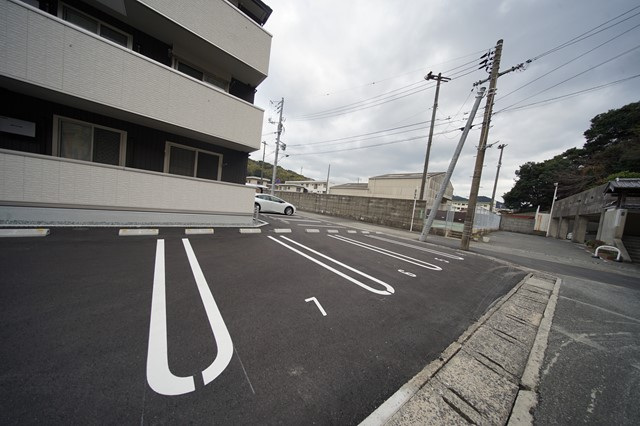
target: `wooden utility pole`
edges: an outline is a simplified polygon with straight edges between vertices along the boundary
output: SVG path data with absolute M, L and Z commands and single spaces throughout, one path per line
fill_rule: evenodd
M 499 161 L 498 162 L 496 176 L 492 193 L 492 195 L 490 207 L 490 212 L 493 212 L 495 200 L 495 197 L 497 186 L 499 174 L 502 162 L 503 150 L 507 145 L 508 144 L 501 144 L 496 148 L 500 149 Z
M 434 76 L 432 72 L 429 72 L 427 76 L 425 76 L 425 80 L 437 80 L 436 89 L 433 108 L 432 111 L 432 116 L 430 125 L 430 129 L 426 152 L 424 165 L 421 183 L 420 196 L 420 200 L 424 199 L 425 195 L 425 188 L 427 177 L 429 159 L 436 116 L 436 112 L 438 104 L 439 91 L 441 82 L 447 82 L 451 79 L 443 76 L 439 72 L 437 76 Z
M 474 171 L 466 215 L 461 243 L 461 250 L 469 250 L 470 240 L 472 236 L 475 213 L 485 154 L 493 105 L 495 96 L 503 43 L 501 38 L 496 44 L 490 78 L 490 85 L 488 91 L 481 133 L 477 153 Z

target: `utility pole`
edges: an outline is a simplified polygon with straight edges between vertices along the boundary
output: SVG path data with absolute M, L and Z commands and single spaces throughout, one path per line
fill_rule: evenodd
M 277 166 L 281 135 L 283 127 L 282 125 L 283 117 L 284 98 L 281 98 L 281 100 L 276 108 L 279 112 L 279 118 L 277 130 L 276 148 L 275 153 L 275 158 L 273 168 L 272 178 L 271 195 L 274 195 L 275 191 L 276 180 L 277 170 Z
M 260 181 L 262 185 L 264 181 L 264 167 L 266 148 L 267 144 L 266 141 L 262 141 L 263 147 L 263 155 L 262 159 L 261 168 Z
M 429 215 L 424 219 L 422 232 L 418 240 L 423 242 L 425 241 L 433 223 L 445 191 L 448 185 L 465 142 L 468 134 L 470 130 L 482 97 L 484 98 L 485 88 L 481 87 L 478 91 L 474 105 L 470 113 L 459 142 L 457 146 L 441 186 L 436 196 Z
M 549 237 L 550 233 L 550 227 L 552 219 L 553 211 L 558 189 L 558 182 L 554 183 L 554 187 L 555 185 L 554 193 L 552 201 L 551 209 L 549 215 L 549 219 L 546 232 L 546 237 Z
M 508 145 L 506 144 L 501 144 L 496 148 L 500 149 L 499 161 L 498 162 L 496 176 L 493 189 L 490 207 L 490 212 L 493 212 L 495 197 L 497 186 L 499 174 L 501 166 L 503 151 L 503 149 Z
M 329 163 L 328 168 L 326 183 L 326 194 L 329 194 L 329 184 L 330 170 L 331 166 Z
M 474 171 L 463 232 L 461 243 L 461 250 L 469 250 L 470 240 L 472 235 L 475 212 L 483 167 L 492 111 L 496 89 L 502 50 L 503 40 L 499 39 L 496 45 L 490 77 L 490 84 L 485 107 L 484 116 L 480 138 L 478 146 Z
M 427 76 L 424 76 L 425 80 L 437 80 L 436 89 L 433 108 L 432 111 L 432 116 L 430 125 L 430 129 L 426 152 L 424 165 L 421 183 L 420 196 L 420 200 L 424 199 L 425 195 L 425 186 L 427 178 L 428 166 L 435 122 L 438 103 L 439 91 L 441 82 L 446 82 L 450 81 L 450 78 L 444 77 L 439 72 L 437 76 L 434 76 L 432 72 L 429 72 Z

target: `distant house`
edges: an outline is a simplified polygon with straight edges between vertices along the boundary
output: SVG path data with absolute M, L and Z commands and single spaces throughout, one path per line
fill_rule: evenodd
M 326 193 L 327 189 L 327 181 L 305 180 L 299 181 L 285 181 L 285 183 L 279 186 L 279 190 L 293 192 L 325 193 Z
M 420 198 L 419 194 L 422 180 L 422 173 L 394 173 L 370 177 L 367 183 L 351 183 L 340 185 L 331 186 L 329 193 L 333 195 L 347 195 L 385 198 L 408 199 Z M 435 172 L 433 173 L 428 173 L 425 188 L 425 194 L 422 199 L 427 201 L 427 203 L 432 203 L 444 179 L 445 172 Z M 453 197 L 453 186 L 449 181 L 443 197 L 442 203 L 445 204 L 451 201 Z
M 247 184 L 258 185 L 265 185 L 267 186 L 271 184 L 271 180 L 267 178 L 262 178 L 254 176 L 247 176 L 246 178 L 246 182 Z
M 456 200 L 455 197 L 452 203 L 452 210 L 458 212 L 466 212 L 468 209 L 468 200 L 464 199 L 465 200 Z M 490 212 L 491 208 L 491 201 L 482 201 L 479 199 L 476 204 L 476 208 L 481 208 Z M 499 203 L 494 200 L 493 205 L 494 212 L 497 208 Z

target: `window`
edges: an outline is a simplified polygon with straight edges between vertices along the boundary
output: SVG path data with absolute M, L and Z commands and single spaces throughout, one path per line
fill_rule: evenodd
M 57 141 L 59 148 L 59 153 L 61 157 L 113 165 L 123 165 L 124 163 L 126 132 L 95 125 L 75 120 L 57 117 L 56 120 L 58 130 Z
M 191 65 L 187 64 L 181 60 L 176 59 L 174 68 L 181 72 L 190 76 L 196 79 L 204 82 L 208 84 L 219 88 L 225 91 L 229 90 L 228 89 L 228 83 L 222 79 L 215 76 L 207 73 Z
M 84 13 L 63 4 L 61 5 L 60 14 L 61 18 L 66 21 L 74 24 L 86 30 L 97 34 L 107 39 L 124 47 L 131 48 L 131 36 L 104 23 Z
M 175 144 L 167 141 L 165 153 L 165 165 L 164 169 L 165 173 L 194 177 L 211 180 L 220 180 L 221 176 L 221 171 L 222 155 L 207 151 Z

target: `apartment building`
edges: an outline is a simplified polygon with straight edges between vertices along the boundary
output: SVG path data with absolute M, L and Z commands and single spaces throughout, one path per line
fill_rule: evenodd
M 262 28 L 272 10 L 260 0 L 220 0 L 179 2 L 168 0 L 0 0 L 0 218 L 0 224 L 23 223 L 148 223 L 163 224 L 179 222 L 210 224 L 246 225 L 252 222 L 254 190 L 245 185 L 248 154 L 260 148 L 263 110 L 253 104 L 256 88 L 267 77 L 272 36 Z

